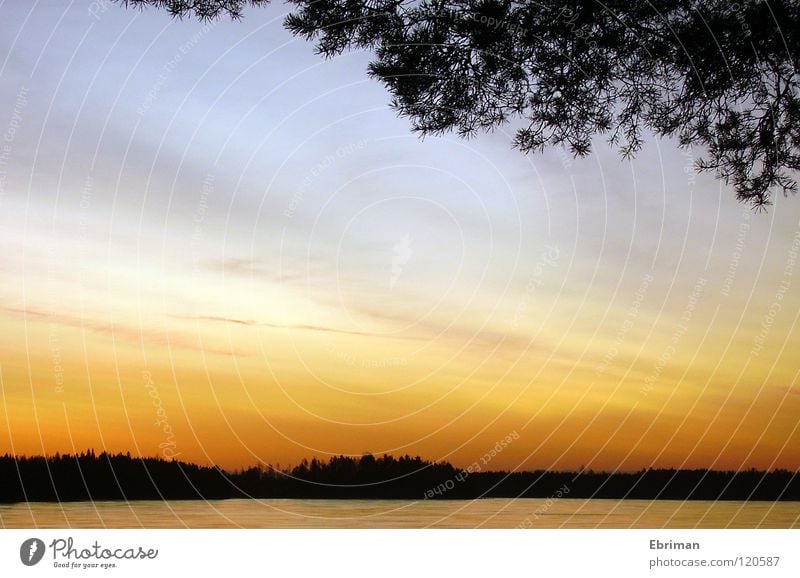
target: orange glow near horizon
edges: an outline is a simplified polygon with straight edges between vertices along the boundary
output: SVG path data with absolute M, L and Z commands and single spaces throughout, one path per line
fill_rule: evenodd
M 371 453 L 410 454 L 466 466 L 490 451 L 497 441 L 516 431 L 520 438 L 492 459 L 492 469 L 558 469 L 633 470 L 645 467 L 798 469 L 797 418 L 800 402 L 787 352 L 795 350 L 796 343 L 748 357 L 739 339 L 720 352 L 719 335 L 709 335 L 704 322 L 681 334 L 679 347 L 670 347 L 670 340 L 641 341 L 647 310 L 627 331 L 625 343 L 614 344 L 614 336 L 602 332 L 589 340 L 579 331 L 558 334 L 561 314 L 543 320 L 533 339 L 498 320 L 491 331 L 484 327 L 491 320 L 475 311 L 471 327 L 410 323 L 411 328 L 368 335 L 347 327 L 346 317 L 336 326 L 313 326 L 302 318 L 293 323 L 244 322 L 219 315 L 169 317 L 140 326 L 135 317 L 92 317 L 18 309 L 4 311 L 3 411 L 0 417 L 0 448 L 19 454 L 75 453 L 88 449 L 155 455 L 232 468 L 261 463 L 293 465 L 305 457 Z M 618 332 L 628 312 L 611 310 L 609 326 Z M 665 316 L 659 323 L 675 327 L 675 320 Z

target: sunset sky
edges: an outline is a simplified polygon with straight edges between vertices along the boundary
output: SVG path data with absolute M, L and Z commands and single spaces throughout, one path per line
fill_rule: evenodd
M 635 161 L 627 162 L 598 138 L 593 156 L 578 161 L 555 149 L 528 157 L 511 148 L 514 126 L 465 141 L 454 136 L 418 138 L 389 107 L 386 89 L 365 74 L 369 53 L 350 53 L 326 62 L 282 28 L 283 4 L 247 12 L 242 22 L 173 21 L 164 12 L 129 10 L 104 2 L 48 2 L 5 2 L 0 23 L 0 453 L 32 454 L 100 450 L 160 455 L 233 468 L 264 462 L 291 466 L 304 457 L 371 453 L 411 454 L 467 466 L 514 431 L 520 437 L 491 459 L 492 469 L 562 468 L 635 469 L 643 467 L 800 468 L 800 256 L 800 198 L 778 198 L 769 211 L 755 214 L 710 174 L 696 175 L 691 166 L 702 151 L 679 150 L 671 141 L 650 139 Z

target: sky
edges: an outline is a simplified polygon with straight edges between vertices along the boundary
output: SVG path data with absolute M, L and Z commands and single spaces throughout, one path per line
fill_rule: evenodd
M 242 22 L 175 21 L 163 12 L 128 10 L 105 1 L 46 1 L 3 1 L 0 42 L 0 453 L 33 454 L 101 450 L 160 456 L 236 468 L 256 464 L 293 465 L 306 458 L 345 454 L 407 454 L 493 469 L 800 468 L 799 284 L 800 199 L 779 197 L 768 211 L 757 213 L 736 201 L 732 188 L 692 168 L 702 150 L 680 150 L 673 141 L 649 138 L 635 161 L 625 161 L 599 137 L 592 155 L 577 161 L 558 148 L 527 156 L 512 148 L 513 125 L 467 140 L 450 135 L 420 139 L 390 107 L 386 89 L 365 74 L 370 54 L 356 51 L 327 61 L 282 28 L 283 4 L 247 11 Z

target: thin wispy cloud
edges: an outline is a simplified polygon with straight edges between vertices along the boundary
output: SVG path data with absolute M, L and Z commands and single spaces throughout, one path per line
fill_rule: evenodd
M 172 318 L 190 321 L 208 321 L 225 323 L 242 326 L 246 326 L 261 327 L 273 329 L 317 332 L 341 334 L 375 338 L 410 339 L 409 337 L 398 336 L 374 332 L 358 331 L 318 325 L 304 324 L 283 324 L 264 322 L 259 322 L 251 320 L 212 315 L 188 316 L 173 315 Z
M 113 337 L 115 339 L 122 339 L 128 342 L 161 345 L 169 347 L 204 352 L 202 353 L 229 356 L 246 356 L 250 354 L 237 349 L 226 349 L 199 344 L 187 335 L 152 328 L 142 329 L 123 323 L 107 323 L 94 319 L 52 312 L 34 308 L 26 308 L 4 307 L 0 310 L 6 313 L 17 317 L 66 326 Z

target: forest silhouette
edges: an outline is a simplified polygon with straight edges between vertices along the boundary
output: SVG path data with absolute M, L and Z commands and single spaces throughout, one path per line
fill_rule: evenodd
M 637 472 L 551 471 L 473 471 L 456 467 L 448 463 L 427 461 L 419 457 L 385 455 L 378 457 L 367 454 L 361 457 L 335 456 L 324 462 L 316 459 L 304 460 L 296 467 L 282 470 L 268 465 L 233 471 L 174 460 L 133 457 L 129 454 L 96 453 L 90 449 L 84 453 L 33 457 L 5 455 L 0 458 L 0 503 L 25 502 L 258 498 L 337 499 L 407 499 L 550 498 L 555 495 L 571 498 L 778 501 L 800 501 L 800 480 L 797 472 L 787 470 L 761 471 L 754 470 L 736 471 L 645 469 Z

